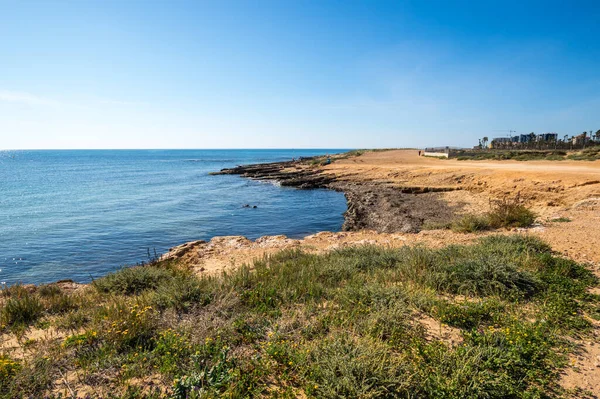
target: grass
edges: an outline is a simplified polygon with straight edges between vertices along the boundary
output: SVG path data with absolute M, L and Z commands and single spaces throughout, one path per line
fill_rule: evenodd
M 565 223 L 573 221 L 570 218 L 566 217 L 560 217 L 549 220 L 552 222 L 561 223 Z
M 473 244 L 433 249 L 422 246 L 395 248 L 369 246 L 353 247 L 318 255 L 294 250 L 284 251 L 218 277 L 198 277 L 172 263 L 156 262 L 147 266 L 124 269 L 96 281 L 71 301 L 68 311 L 52 312 L 48 298 L 67 294 L 48 286 L 26 294 L 29 302 L 37 303 L 35 316 L 22 319 L 6 318 L 5 335 L 15 323 L 33 328 L 45 323 L 66 333 L 60 339 L 30 344 L 26 358 L 18 359 L 7 353 L 0 356 L 0 398 L 27 397 L 57 397 L 59 390 L 66 391 L 61 375 L 76 375 L 70 389 L 92 389 L 112 398 L 245 398 L 249 397 L 290 398 L 301 396 L 320 398 L 354 397 L 359 398 L 554 398 L 565 393 L 556 382 L 575 341 L 591 333 L 586 314 L 597 308 L 599 298 L 586 292 L 599 283 L 584 266 L 555 255 L 546 244 L 530 236 L 486 236 Z M 457 329 L 459 344 L 432 338 L 433 330 L 421 321 L 426 316 Z M 23 289 L 10 287 L 5 298 L 26 298 Z M 3 315 L 9 301 L 3 301 Z
M 514 160 L 521 161 L 544 160 L 556 161 L 567 160 L 575 160 L 594 161 L 600 159 L 600 144 L 580 150 L 505 150 L 501 149 L 483 150 L 458 150 L 452 152 L 451 157 L 460 160 Z
M 460 160 L 516 160 L 520 161 L 541 160 L 563 160 L 567 155 L 567 151 L 561 150 L 484 150 L 459 150 L 452 153 L 451 157 Z
M 577 152 L 572 153 L 567 156 L 567 159 L 574 160 L 578 160 L 591 161 L 600 160 L 600 146 L 593 146 L 595 147 L 590 147 Z

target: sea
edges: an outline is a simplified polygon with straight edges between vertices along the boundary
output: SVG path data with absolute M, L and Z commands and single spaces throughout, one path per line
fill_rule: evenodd
M 235 175 L 210 176 L 210 172 L 237 165 L 290 160 L 294 158 L 344 152 L 340 149 L 300 150 L 270 150 L 86 150 L 0 151 L 0 284 L 31 283 L 37 284 L 69 279 L 79 282 L 87 282 L 123 267 L 147 261 L 174 246 L 193 240 L 205 240 L 222 235 L 242 235 L 252 239 L 265 235 L 284 235 L 297 238 L 321 231 L 340 231 L 347 202 L 342 193 L 324 189 L 304 190 L 282 187 L 276 183 L 251 180 Z

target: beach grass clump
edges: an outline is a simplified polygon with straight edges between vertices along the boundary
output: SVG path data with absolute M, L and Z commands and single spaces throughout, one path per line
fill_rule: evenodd
M 17 285 L 3 291 L 3 296 L 7 297 L 0 309 L 0 328 L 23 328 L 36 322 L 42 315 L 44 308 L 39 298 L 21 286 Z
M 63 375 L 78 375 L 69 380 L 71 389 L 92 389 L 103 397 L 126 398 L 306 397 L 335 398 L 343 397 L 502 398 L 560 397 L 565 391 L 556 383 L 576 340 L 589 338 L 591 324 L 586 318 L 600 304 L 600 297 L 588 293 L 599 282 L 585 266 L 555 255 L 547 244 L 533 237 L 492 235 L 468 245 L 454 245 L 441 248 L 354 246 L 319 254 L 288 249 L 218 276 L 197 276 L 185 268 L 166 262 L 120 271 L 95 284 L 75 294 L 45 288 L 36 292 L 11 287 L 13 294 L 3 300 L 22 298 L 25 293 L 39 302 L 38 324 L 27 322 L 32 330 L 43 322 L 66 333 L 56 339 L 27 348 L 28 355 L 12 364 L 0 381 L 0 398 L 48 397 L 65 388 Z M 73 294 L 75 307 L 63 312 L 51 312 L 49 298 Z M 452 340 L 440 333 L 441 328 L 452 330 Z

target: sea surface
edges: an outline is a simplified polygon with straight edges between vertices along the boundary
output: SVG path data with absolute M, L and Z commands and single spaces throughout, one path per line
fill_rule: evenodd
M 255 181 L 232 175 L 210 176 L 209 172 L 242 164 L 289 160 L 294 157 L 336 153 L 344 150 L 112 150 L 42 151 L 0 151 L 0 283 L 42 283 L 65 279 L 86 282 L 124 266 L 148 260 L 148 255 L 164 253 L 171 247 L 193 240 L 206 239 L 220 235 L 243 235 L 252 239 L 265 235 L 285 234 L 291 237 L 300 237 L 320 231 L 336 231 L 341 228 L 346 202 L 342 193 L 326 190 L 300 190 L 278 186 L 274 183 Z M 243 208 L 245 203 L 258 208 Z

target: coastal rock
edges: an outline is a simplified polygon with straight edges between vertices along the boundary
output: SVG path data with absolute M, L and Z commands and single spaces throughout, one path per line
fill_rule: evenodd
M 438 193 L 456 190 L 456 187 L 407 186 L 403 187 L 392 186 L 383 181 L 351 182 L 341 179 L 321 168 L 319 157 L 305 158 L 300 161 L 288 161 L 273 163 L 245 165 L 210 173 L 216 175 L 234 174 L 253 179 L 278 182 L 281 186 L 294 187 L 300 189 L 315 189 L 324 188 L 344 192 L 347 202 L 347 209 L 344 215 L 343 231 L 356 231 L 368 229 L 383 232 L 418 233 L 425 221 L 439 222 L 451 219 L 455 212 L 440 197 Z M 251 208 L 247 203 L 244 208 Z

